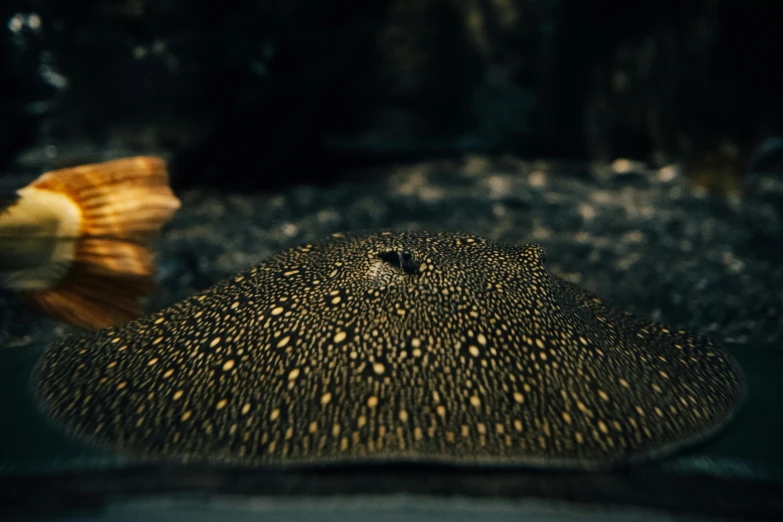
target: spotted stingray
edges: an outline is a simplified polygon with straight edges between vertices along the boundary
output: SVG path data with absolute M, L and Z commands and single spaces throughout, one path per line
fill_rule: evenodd
M 539 246 L 508 246 L 470 235 L 416 232 L 381 232 L 370 234 L 342 234 L 285 251 L 236 276 L 160 312 L 123 325 L 59 340 L 45 352 L 34 373 L 34 390 L 49 418 L 79 439 L 140 457 L 246 465 L 285 465 L 391 461 L 580 468 L 598 468 L 656 458 L 712 435 L 731 418 L 743 397 L 743 378 L 730 356 L 709 339 L 658 325 L 611 308 L 592 294 L 547 272 Z

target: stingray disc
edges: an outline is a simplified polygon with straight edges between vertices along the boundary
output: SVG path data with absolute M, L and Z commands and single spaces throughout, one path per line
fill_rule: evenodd
M 165 310 L 120 326 L 61 340 L 47 350 L 34 373 L 34 389 L 48 416 L 74 436 L 104 447 L 140 456 L 247 465 L 385 461 L 424 461 L 463 464 L 499 464 L 594 468 L 659 456 L 710 435 L 733 415 L 743 394 L 742 375 L 727 353 L 708 339 L 654 324 L 608 307 L 599 298 L 546 272 L 539 246 L 505 246 L 476 236 L 417 232 L 383 232 L 366 235 L 335 235 L 325 241 L 290 249 L 233 278 Z

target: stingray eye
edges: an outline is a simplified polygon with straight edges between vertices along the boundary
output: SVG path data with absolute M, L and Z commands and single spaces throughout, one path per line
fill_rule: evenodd
M 518 257 L 523 261 L 527 263 L 535 263 L 543 265 L 548 260 L 543 248 L 536 244 L 528 244 L 519 248 L 517 252 Z
M 382 261 L 395 268 L 403 271 L 407 274 L 411 274 L 411 275 L 419 273 L 419 263 L 414 258 L 411 252 L 404 250 L 390 250 L 379 253 L 378 256 Z

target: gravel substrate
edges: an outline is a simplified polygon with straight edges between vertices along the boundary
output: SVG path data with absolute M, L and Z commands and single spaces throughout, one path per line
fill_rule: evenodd
M 354 173 L 350 178 L 328 186 L 299 185 L 273 193 L 249 194 L 192 189 L 179 193 L 183 204 L 159 241 L 160 291 L 149 303 L 149 311 L 167 306 L 282 249 L 336 232 L 379 228 L 444 230 L 468 232 L 515 244 L 534 242 L 544 246 L 549 269 L 590 289 L 608 301 L 656 320 L 713 336 L 720 341 L 745 345 L 747 350 L 783 349 L 783 180 L 754 173 L 747 181 L 747 193 L 734 199 L 706 194 L 688 184 L 676 167 L 653 170 L 631 162 L 619 161 L 605 167 L 474 156 L 458 160 L 435 161 Z M 0 346 L 46 341 L 69 330 L 20 306 L 10 295 L 0 295 Z M 2 179 L 2 188 L 21 187 L 31 176 Z

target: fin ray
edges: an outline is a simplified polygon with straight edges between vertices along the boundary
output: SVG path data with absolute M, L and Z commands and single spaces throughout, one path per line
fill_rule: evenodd
M 136 318 L 144 313 L 139 298 L 152 294 L 158 286 L 153 280 L 156 270 L 150 244 L 181 204 L 171 190 L 165 160 L 156 157 L 138 156 L 100 163 L 50 171 L 39 177 L 28 187 L 64 194 L 77 205 L 81 213 L 80 233 L 68 272 L 51 287 L 20 291 L 21 298 L 40 310 L 60 320 L 88 329 L 105 327 Z
M 84 265 L 77 263 L 57 286 L 51 289 L 22 292 L 21 297 L 24 301 L 56 319 L 84 329 L 98 329 L 134 319 L 142 315 L 144 311 L 139 299 L 152 294 L 157 290 L 157 286 L 149 276 L 113 275 L 95 272 L 92 265 Z

